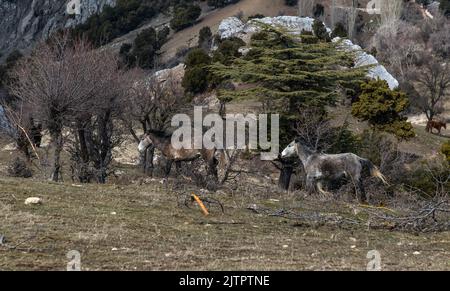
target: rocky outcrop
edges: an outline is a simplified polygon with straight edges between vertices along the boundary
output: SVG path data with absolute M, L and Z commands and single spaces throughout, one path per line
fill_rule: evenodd
M 3 60 L 12 50 L 17 49 L 27 51 L 38 41 L 46 38 L 53 32 L 59 29 L 73 26 L 84 22 L 90 16 L 101 11 L 105 5 L 115 5 L 116 0 L 81 0 L 81 13 L 78 15 L 68 15 L 66 11 L 69 0 L 0 0 L 0 52 L 3 56 Z
M 260 19 L 255 19 L 245 23 L 235 17 L 231 17 L 223 20 L 218 29 L 218 33 L 221 38 L 239 37 L 246 41 L 248 40 L 250 36 L 261 28 L 261 23 L 265 25 L 270 25 L 283 28 L 294 34 L 300 34 L 303 30 L 308 31 L 313 31 L 312 27 L 314 19 L 308 17 L 304 18 L 292 16 L 282 16 L 278 17 L 268 17 Z M 368 75 L 371 78 L 378 78 L 387 81 L 391 89 L 397 88 L 399 85 L 398 81 L 377 61 L 375 57 L 363 51 L 361 47 L 352 43 L 350 40 L 346 39 L 342 41 L 342 48 L 350 51 L 354 51 L 356 55 L 355 66 L 358 67 L 369 65 L 373 65 L 373 68 L 369 70 Z M 336 38 L 332 40 L 337 43 L 341 38 Z
M 368 71 L 368 76 L 373 79 L 377 79 L 378 78 L 386 81 L 391 89 L 395 89 L 399 86 L 399 82 L 388 72 L 384 66 L 380 65 L 378 61 L 374 56 L 364 52 L 360 46 L 353 44 L 349 39 L 345 39 L 341 41 L 342 48 L 356 53 L 355 67 L 361 67 L 370 65 L 374 66 Z M 333 38 L 333 42 L 338 42 L 342 40 L 338 37 L 334 39 Z

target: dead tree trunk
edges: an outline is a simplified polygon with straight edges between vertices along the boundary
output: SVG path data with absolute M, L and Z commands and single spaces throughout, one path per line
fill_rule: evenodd
M 281 165 L 279 179 L 279 187 L 284 190 L 288 190 L 290 185 L 290 183 L 294 168 L 292 164 L 291 163 L 283 162 L 282 160 Z

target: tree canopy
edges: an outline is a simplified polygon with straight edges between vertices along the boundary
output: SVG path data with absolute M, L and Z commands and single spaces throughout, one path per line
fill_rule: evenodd
M 229 66 L 217 62 L 211 66 L 212 72 L 223 81 L 231 81 L 248 84 L 244 89 L 219 91 L 219 98 L 224 102 L 236 99 L 251 99 L 258 100 L 270 105 L 270 111 L 281 113 L 281 124 L 285 131 L 283 135 L 286 143 L 293 136 L 294 132 L 289 133 L 292 123 L 299 114 L 299 108 L 306 106 L 322 107 L 334 104 L 341 92 L 338 88 L 346 88 L 351 92 L 354 88 L 358 88 L 365 78 L 368 67 L 354 68 L 354 53 L 338 49 L 339 44 L 323 41 L 317 41 L 313 43 L 302 42 L 302 36 L 294 35 L 280 29 L 262 25 L 260 32 L 253 35 L 248 52 L 245 56 L 235 58 Z

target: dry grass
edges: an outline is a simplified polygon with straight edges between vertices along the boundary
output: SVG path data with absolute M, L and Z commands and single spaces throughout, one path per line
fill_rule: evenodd
M 188 193 L 192 190 L 176 191 L 166 190 L 161 184 L 133 185 L 127 187 L 87 185 L 80 187 L 67 184 L 57 184 L 17 179 L 0 179 L 0 233 L 6 236 L 7 244 L 0 247 L 0 270 L 64 270 L 67 263 L 66 252 L 77 249 L 82 255 L 82 269 L 88 270 L 309 270 L 364 270 L 368 262 L 366 255 L 369 250 L 375 249 L 381 252 L 383 268 L 387 270 L 450 270 L 450 233 L 418 235 L 382 230 L 369 230 L 361 228 L 341 228 L 329 225 L 306 225 L 294 220 L 255 213 L 246 209 L 248 205 L 254 203 L 274 210 L 287 207 L 300 211 L 320 206 L 329 214 L 350 215 L 354 210 L 334 201 L 323 200 L 318 204 L 288 194 L 276 193 L 260 195 L 256 192 L 239 195 L 227 191 L 212 195 L 225 205 L 225 214 L 217 207 L 209 205 L 212 215 L 205 218 L 194 204 L 185 207 L 176 193 Z M 42 206 L 26 206 L 22 203 L 29 196 L 39 196 L 45 200 Z

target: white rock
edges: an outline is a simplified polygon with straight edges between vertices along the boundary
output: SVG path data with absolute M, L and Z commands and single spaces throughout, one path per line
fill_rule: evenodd
M 219 26 L 218 33 L 222 40 L 223 39 L 233 37 L 242 37 L 243 35 L 250 34 L 254 33 L 260 30 L 261 24 L 266 25 L 270 25 L 287 29 L 290 32 L 294 34 L 300 34 L 302 30 L 309 31 L 313 31 L 312 27 L 314 19 L 308 17 L 304 18 L 293 16 L 280 16 L 276 17 L 267 17 L 259 19 L 253 19 L 245 23 L 239 19 L 235 17 L 230 17 L 223 20 Z M 331 30 L 327 28 L 328 31 L 331 32 Z
M 244 30 L 246 25 L 239 19 L 236 17 L 229 17 L 222 21 L 219 26 L 218 31 L 219 36 L 220 35 L 221 39 L 228 38 L 235 36 L 238 34 L 242 33 Z
M 375 57 L 363 51 L 361 47 L 352 43 L 350 40 L 346 39 L 342 40 L 338 36 L 331 41 L 336 42 L 342 41 L 342 45 L 343 49 L 350 51 L 355 51 L 356 53 L 355 67 L 360 67 L 370 65 L 374 65 L 373 69 L 370 69 L 368 73 L 368 77 L 374 79 L 378 78 L 386 81 L 391 89 L 395 89 L 399 86 L 399 82 L 386 70 L 384 66 L 380 65 Z
M 42 199 L 37 197 L 30 197 L 25 200 L 25 205 L 37 205 L 42 204 Z

